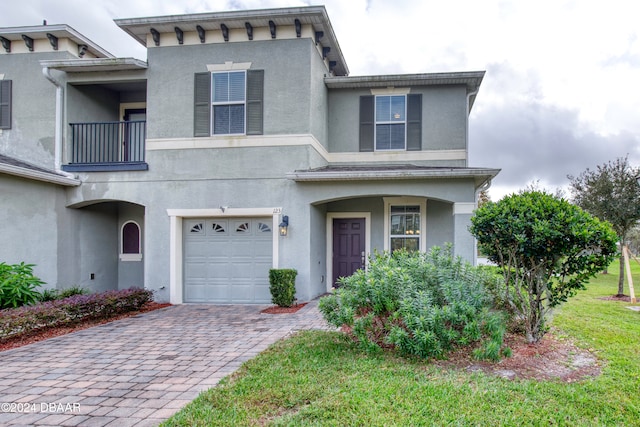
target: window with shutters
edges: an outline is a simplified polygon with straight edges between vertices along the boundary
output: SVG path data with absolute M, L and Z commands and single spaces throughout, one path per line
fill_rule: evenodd
M 263 70 L 236 71 L 205 73 L 196 73 L 195 78 L 195 85 L 194 136 L 201 137 L 216 135 L 261 135 L 263 131 L 263 86 L 264 74 Z
M 359 151 L 364 152 L 397 150 L 418 151 L 422 149 L 422 94 L 409 94 L 407 95 L 373 95 L 360 97 L 360 126 Z
M 0 80 L 0 129 L 11 129 L 11 98 L 12 80 Z

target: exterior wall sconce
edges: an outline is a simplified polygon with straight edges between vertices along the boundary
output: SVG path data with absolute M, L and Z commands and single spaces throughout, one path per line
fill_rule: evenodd
M 280 224 L 279 225 L 279 230 L 280 236 L 287 236 L 288 230 L 289 221 L 289 217 L 286 215 L 284 215 Z

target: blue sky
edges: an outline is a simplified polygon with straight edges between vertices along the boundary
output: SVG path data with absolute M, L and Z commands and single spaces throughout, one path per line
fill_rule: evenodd
M 574 175 L 618 157 L 628 156 L 633 165 L 640 165 L 640 28 L 636 3 L 631 0 L 461 0 L 442 1 L 424 0 L 329 0 L 323 1 L 279 0 L 163 0 L 147 1 L 97 0 L 90 2 L 75 0 L 24 0 L 3 5 L 0 26 L 40 25 L 45 18 L 49 24 L 67 24 L 115 55 L 146 59 L 145 49 L 117 27 L 112 19 L 231 10 L 314 5 L 325 5 L 352 76 L 363 75 L 486 70 L 486 75 L 470 119 L 470 166 L 500 167 L 503 171 L 494 181 L 490 194 L 494 201 L 535 181 L 549 190 L 566 187 L 568 174 Z

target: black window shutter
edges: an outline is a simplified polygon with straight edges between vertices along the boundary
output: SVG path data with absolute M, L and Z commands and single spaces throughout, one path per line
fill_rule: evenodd
M 247 70 L 247 84 L 246 115 L 247 119 L 246 132 L 247 135 L 263 135 L 263 104 L 264 70 Z
M 371 95 L 369 96 L 360 96 L 360 109 L 359 113 L 360 117 L 359 132 L 359 152 L 374 152 L 374 133 L 375 123 L 374 116 L 375 110 L 374 105 L 375 97 Z
M 406 146 L 408 151 L 420 151 L 422 148 L 422 140 L 421 136 L 422 126 L 421 120 L 422 120 L 422 94 L 409 94 L 407 97 L 407 144 Z
M 11 129 L 11 96 L 12 80 L 0 80 L 0 129 Z
M 211 73 L 208 72 L 204 73 L 196 73 L 194 81 L 194 137 L 207 137 L 211 135 Z

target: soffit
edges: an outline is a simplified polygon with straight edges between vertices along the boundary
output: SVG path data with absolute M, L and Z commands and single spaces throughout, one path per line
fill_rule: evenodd
M 27 26 L 19 27 L 10 27 L 0 28 L 0 36 L 12 41 L 16 41 L 23 42 L 22 35 L 26 35 L 34 40 L 47 39 L 47 34 L 51 34 L 60 39 L 67 38 L 79 45 L 86 45 L 90 53 L 99 58 L 112 58 L 113 55 L 71 27 L 65 24 L 57 24 L 55 25 Z

